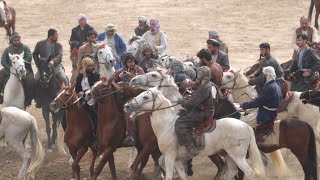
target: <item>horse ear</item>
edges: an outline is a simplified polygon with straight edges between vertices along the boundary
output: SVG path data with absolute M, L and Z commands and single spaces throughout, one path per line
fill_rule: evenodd
M 15 57 L 10 53 L 8 53 L 9 55 L 10 60 L 12 61 Z
M 24 56 L 24 50 L 20 55 L 23 59 Z

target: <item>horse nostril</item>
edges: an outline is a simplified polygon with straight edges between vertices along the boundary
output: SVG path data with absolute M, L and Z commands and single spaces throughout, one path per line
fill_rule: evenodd
M 131 107 L 129 105 L 125 105 L 125 109 L 129 109 Z

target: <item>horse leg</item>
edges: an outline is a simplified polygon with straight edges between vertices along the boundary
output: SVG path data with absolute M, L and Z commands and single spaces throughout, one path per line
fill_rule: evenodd
M 149 159 L 150 152 L 149 154 L 148 152 L 149 155 L 141 161 L 140 166 L 138 168 L 137 173 L 137 177 L 140 177 L 142 174 L 142 172 L 145 167 L 146 166 Z
M 238 171 L 238 169 L 234 161 L 228 156 L 226 156 L 225 159 L 227 166 L 227 171 L 222 175 L 224 179 L 232 179 L 237 175 Z
M 173 174 L 175 161 L 176 157 L 174 155 L 170 154 L 166 154 L 165 157 L 165 167 L 166 175 L 165 180 L 172 180 L 173 178 Z
M 185 180 L 187 180 L 187 175 L 185 171 L 184 167 L 181 160 L 178 160 L 177 162 L 176 160 L 174 165 L 175 169 L 177 172 L 180 178 L 180 179 Z
M 109 165 L 112 176 L 112 179 L 116 180 L 117 179 L 115 171 L 115 167 L 114 162 L 113 152 L 111 147 L 109 147 L 104 150 L 104 151 L 101 159 L 99 163 L 95 169 L 93 175 L 93 180 L 96 180 L 98 176 L 99 176 L 103 168 L 108 161 L 109 161 Z
M 319 15 L 320 11 L 320 9 L 316 8 L 315 21 L 315 28 L 318 30 L 319 29 L 318 22 Z
M 151 154 L 148 152 L 149 148 L 150 147 L 146 146 L 144 147 L 143 147 L 142 151 L 138 152 L 137 156 L 134 161 L 130 169 L 131 169 L 131 175 L 130 173 L 131 179 L 136 179 L 141 174 L 137 172 L 137 169 L 140 163 L 147 158 L 148 160 L 148 156 Z M 143 168 L 142 167 L 142 170 L 140 167 L 139 170 L 141 169 L 141 173 Z
M 56 144 L 57 136 L 57 123 L 59 123 L 57 114 L 53 112 L 51 112 L 52 118 L 52 144 L 54 145 Z
M 19 180 L 23 180 L 27 178 L 27 169 L 28 169 L 31 158 L 31 152 L 27 149 L 25 147 L 22 141 L 20 142 L 14 141 L 16 142 L 10 142 L 9 140 L 9 143 L 16 151 L 21 157 L 23 161 L 22 166 L 19 172 L 18 178 Z
M 91 164 L 89 169 L 90 173 L 90 177 L 93 177 L 94 167 L 95 161 L 98 153 L 96 148 L 94 148 L 90 147 L 91 150 L 93 155 Z
M 45 120 L 46 124 L 46 130 L 48 142 L 48 149 L 49 153 L 52 147 L 51 134 L 50 136 L 51 132 L 50 122 L 49 115 L 49 110 L 47 108 L 43 107 L 42 110 L 42 114 Z
M 159 165 L 159 161 L 158 161 L 160 157 L 162 154 L 159 150 L 158 147 L 156 151 L 155 151 L 151 154 L 154 161 L 154 165 L 155 167 L 154 171 L 156 175 L 156 177 L 160 177 L 161 175 L 161 169 Z
M 75 172 L 77 177 L 75 178 L 78 180 L 80 180 L 80 168 L 79 163 L 83 156 L 84 156 L 88 149 L 88 147 L 82 147 L 82 149 L 81 147 L 77 153 L 76 157 L 75 157 L 73 162 L 72 164 L 72 168 L 74 172 Z
M 216 180 L 220 179 L 223 172 L 223 168 L 225 165 L 224 161 L 222 159 L 219 154 L 216 154 L 209 156 L 210 160 L 217 166 L 218 170 L 218 171 L 215 177 L 213 178 Z

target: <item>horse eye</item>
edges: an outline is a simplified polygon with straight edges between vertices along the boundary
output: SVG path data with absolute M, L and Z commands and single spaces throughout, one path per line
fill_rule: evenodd
M 156 74 L 152 74 L 152 77 L 157 77 L 157 75 Z
M 161 60 L 164 61 L 164 59 Z
M 231 78 L 230 74 L 229 76 L 228 74 L 227 78 Z
M 100 54 L 102 54 L 102 51 L 99 51 Z
M 143 99 L 148 100 L 150 98 L 148 96 L 144 96 Z

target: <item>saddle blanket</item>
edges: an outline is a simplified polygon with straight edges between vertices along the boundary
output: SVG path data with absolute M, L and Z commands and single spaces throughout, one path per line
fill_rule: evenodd
M 205 134 L 203 133 L 209 133 L 213 131 L 216 127 L 216 121 L 213 117 L 214 114 L 212 114 L 207 120 L 203 122 L 198 126 L 193 129 L 193 134 L 194 144 L 197 150 L 203 150 L 205 146 Z
M 279 108 L 278 107 L 277 112 L 282 112 L 286 110 L 287 110 L 287 108 L 288 104 L 292 101 L 294 94 L 294 93 L 290 91 L 287 93 L 287 97 L 281 101 Z
M 273 132 L 268 135 L 269 136 L 264 137 L 264 141 L 263 142 L 259 142 L 257 141 L 258 148 L 259 147 L 268 147 L 277 146 L 279 145 L 280 129 L 280 124 L 281 120 L 278 120 L 274 121 L 274 123 Z

